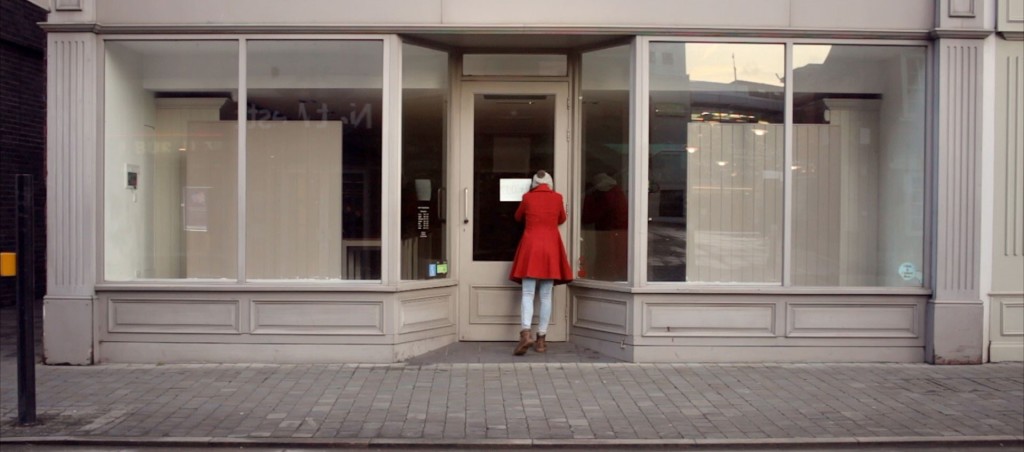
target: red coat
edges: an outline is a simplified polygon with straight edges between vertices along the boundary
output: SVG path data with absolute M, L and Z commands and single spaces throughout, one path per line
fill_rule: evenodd
M 569 283 L 573 278 L 563 242 L 557 227 L 566 221 L 567 217 L 564 207 L 562 195 L 553 191 L 547 184 L 541 184 L 524 195 L 522 201 L 515 214 L 516 221 L 525 221 L 525 230 L 516 251 L 509 279 L 520 284 L 523 278 L 552 279 L 557 284 Z

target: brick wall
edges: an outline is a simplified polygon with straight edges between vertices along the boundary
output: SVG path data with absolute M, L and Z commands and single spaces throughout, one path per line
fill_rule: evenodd
M 46 224 L 45 219 L 45 148 L 46 92 L 45 34 L 36 23 L 46 21 L 46 11 L 26 0 L 0 0 L 0 251 L 15 251 L 17 245 L 16 232 L 16 174 L 32 174 L 34 178 L 36 256 L 35 261 L 36 294 L 40 299 L 45 293 Z M 0 278 L 0 305 L 14 304 L 15 299 L 15 278 Z

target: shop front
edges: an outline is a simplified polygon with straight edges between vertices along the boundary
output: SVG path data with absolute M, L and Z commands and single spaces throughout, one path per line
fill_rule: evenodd
M 512 217 L 533 171 L 550 171 L 570 217 L 561 230 L 578 280 L 557 289 L 549 341 L 569 341 L 634 362 L 791 361 L 977 362 L 981 357 L 984 304 L 977 283 L 977 212 L 973 203 L 978 113 L 961 113 L 961 106 L 980 101 L 981 89 L 969 71 L 986 32 L 965 19 L 947 34 L 946 2 L 734 1 L 730 14 L 703 2 L 599 1 L 582 11 L 568 4 L 481 2 L 342 2 L 96 0 L 60 3 L 49 19 L 50 277 L 45 316 L 47 362 L 396 362 L 459 341 L 513 341 L 518 329 L 518 286 L 506 278 L 522 228 Z

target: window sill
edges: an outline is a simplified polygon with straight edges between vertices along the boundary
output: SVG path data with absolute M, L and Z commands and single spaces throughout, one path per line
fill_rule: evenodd
M 697 284 L 686 285 L 673 283 L 655 284 L 639 287 L 631 287 L 621 283 L 576 280 L 572 283 L 571 287 L 637 294 L 742 294 L 765 295 L 849 295 L 928 296 L 932 295 L 932 290 L 918 287 L 793 287 L 771 286 L 735 285 L 723 284 L 719 285 Z
M 141 291 L 174 292 L 396 292 L 397 288 L 393 286 L 384 286 L 378 281 L 339 281 L 321 282 L 299 281 L 277 281 L 273 282 L 261 281 L 242 284 L 235 282 L 193 281 L 171 282 L 147 281 L 143 282 L 105 283 L 95 285 L 96 292 L 137 292 Z

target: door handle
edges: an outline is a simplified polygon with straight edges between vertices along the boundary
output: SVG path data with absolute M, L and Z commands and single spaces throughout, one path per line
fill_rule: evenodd
M 463 198 L 464 204 L 464 218 L 463 223 L 468 225 L 469 221 L 468 212 L 468 188 L 464 188 Z
M 439 220 L 442 224 L 446 222 L 447 214 L 445 210 L 447 203 L 445 199 L 446 191 L 445 187 L 441 187 L 437 189 L 436 196 L 437 201 L 438 209 L 437 215 Z

